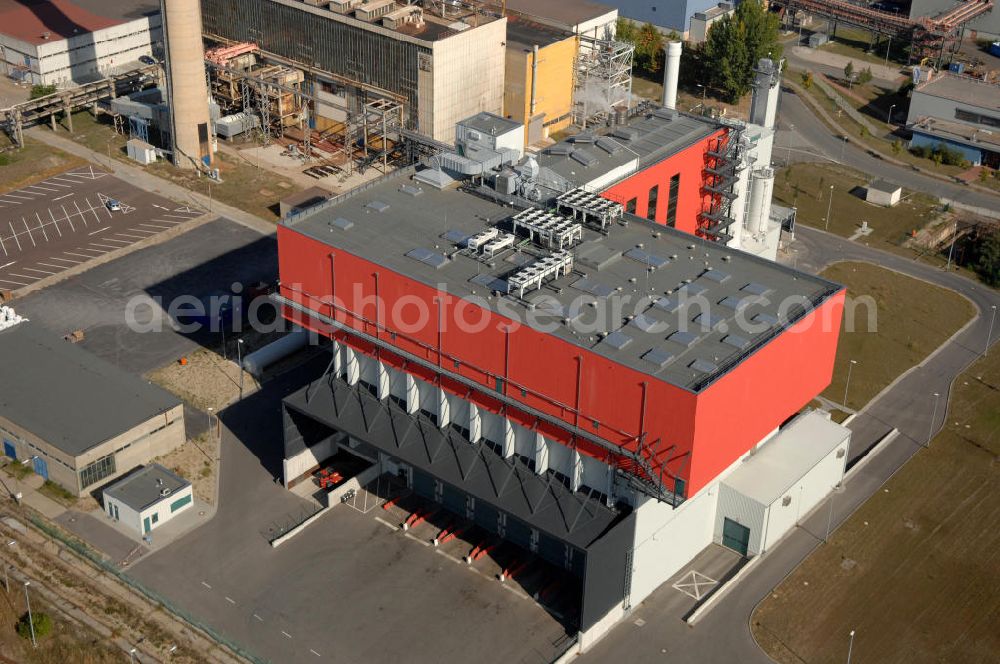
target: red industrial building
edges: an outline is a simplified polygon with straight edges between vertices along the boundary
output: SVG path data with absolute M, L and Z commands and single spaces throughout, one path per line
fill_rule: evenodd
M 280 299 L 287 319 L 333 339 L 328 373 L 285 400 L 285 484 L 293 484 L 341 447 L 366 456 L 423 496 L 580 578 L 580 643 L 587 645 L 713 540 L 751 556 L 764 551 L 787 529 L 781 509 L 790 505 L 803 513 L 820 500 L 842 475 L 849 432 L 815 413 L 796 416 L 831 380 L 844 296 L 838 285 L 691 235 L 717 195 L 704 184 L 705 165 L 717 164 L 725 128 L 679 114 L 648 114 L 634 121 L 643 129 L 611 142 L 585 138 L 575 142 L 586 158 L 550 152 L 523 169 L 498 151 L 497 180 L 508 172 L 543 184 L 562 178 L 582 187 L 557 195 L 549 206 L 518 206 L 503 192 L 435 168 L 414 167 L 284 221 L 279 227 Z M 655 215 L 646 212 L 650 187 L 659 186 Z M 465 150 L 488 164 L 492 154 Z M 795 498 L 784 495 L 795 482 L 801 485 Z

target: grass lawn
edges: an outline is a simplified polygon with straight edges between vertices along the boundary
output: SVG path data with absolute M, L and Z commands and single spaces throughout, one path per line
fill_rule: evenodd
M 753 615 L 751 625 L 755 638 L 772 658 L 782 663 L 844 662 L 851 630 L 856 630 L 852 656 L 859 662 L 915 664 L 946 662 L 995 662 L 1000 649 L 998 574 L 1000 563 L 1000 469 L 1000 353 L 994 353 L 975 364 L 957 380 L 945 427 L 926 450 L 920 451 L 817 550 L 763 601 Z
M 279 215 L 278 204 L 280 200 L 302 189 L 291 181 L 265 169 L 260 169 L 236 156 L 221 151 L 216 154 L 216 165 L 220 170 L 223 183 L 213 183 L 191 171 L 181 171 L 163 160 L 147 167 L 150 172 L 186 188 L 268 220 L 276 221 Z M 80 112 L 73 115 L 75 133 L 69 137 L 101 154 L 129 163 L 125 148 L 127 137 L 117 134 L 109 124 L 94 118 L 87 112 Z
M 67 508 L 71 508 L 77 506 L 78 498 L 60 485 L 46 479 L 38 491 Z
M 870 204 L 852 192 L 863 194 L 869 178 L 864 174 L 839 165 L 811 163 L 795 165 L 792 169 L 782 169 L 775 180 L 774 191 L 775 199 L 785 205 L 798 207 L 797 221 L 806 225 L 821 228 L 826 228 L 825 218 L 830 208 L 829 231 L 850 238 L 866 220 L 874 231 L 863 240 L 872 246 L 887 245 L 899 246 L 909 237 L 912 231 L 920 229 L 937 215 L 937 205 L 932 197 L 905 190 L 901 202 L 891 209 Z M 832 206 L 830 206 L 830 185 L 834 186 Z
M 24 149 L 0 152 L 0 193 L 5 193 L 86 163 L 83 159 L 60 151 L 26 137 Z M 9 148 L 10 144 L 3 137 L 0 151 Z
M 851 372 L 847 407 L 858 410 L 901 374 L 921 361 L 949 338 L 975 315 L 973 305 L 956 293 L 868 263 L 842 262 L 830 266 L 821 273 L 822 277 L 847 286 L 849 298 L 855 299 L 865 296 L 872 298 L 877 314 L 875 330 L 869 331 L 869 307 L 859 304 L 855 309 L 853 331 L 848 330 L 849 316 L 845 315 L 831 384 L 822 395 L 838 404 L 843 402 L 848 370 L 852 359 L 857 362 Z

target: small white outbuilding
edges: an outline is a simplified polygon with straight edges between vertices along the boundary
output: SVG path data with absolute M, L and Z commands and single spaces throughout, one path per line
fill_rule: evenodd
M 153 463 L 143 467 L 121 479 L 103 490 L 104 511 L 110 519 L 118 521 L 141 536 L 145 536 L 183 511 L 193 506 L 193 492 L 191 483 L 161 465 Z
M 902 190 L 900 186 L 884 180 L 877 180 L 868 185 L 866 192 L 866 201 L 873 204 L 885 207 L 890 207 L 894 206 L 899 202 Z

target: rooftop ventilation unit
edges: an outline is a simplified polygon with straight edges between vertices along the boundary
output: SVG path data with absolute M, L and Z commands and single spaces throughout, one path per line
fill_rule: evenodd
M 555 156 L 568 156 L 573 154 L 574 150 L 572 146 L 565 144 L 557 144 L 547 149 L 547 154 Z
M 572 151 L 574 152 L 570 156 L 571 159 L 579 163 L 585 167 L 590 167 L 599 163 L 599 159 L 591 153 L 581 149 Z
M 540 289 L 545 280 L 569 274 L 573 267 L 573 255 L 567 251 L 560 251 L 548 256 L 544 257 L 518 271 L 508 279 L 508 295 L 516 291 L 522 299 L 526 290 Z
M 634 141 L 639 139 L 640 133 L 638 129 L 630 127 L 618 127 L 611 132 L 611 136 L 620 139 L 628 141 Z
M 552 249 L 565 249 L 582 240 L 582 226 L 578 223 L 563 216 L 546 211 L 534 209 L 528 209 L 514 216 L 512 220 L 514 233 L 525 230 L 527 235 L 532 241 Z
M 624 147 L 616 141 L 610 138 L 604 137 L 597 139 L 596 146 L 612 155 L 617 154 L 624 150 Z
M 418 261 L 435 269 L 439 269 L 449 262 L 447 258 L 441 254 L 424 248 L 416 248 L 409 251 L 404 255 Z

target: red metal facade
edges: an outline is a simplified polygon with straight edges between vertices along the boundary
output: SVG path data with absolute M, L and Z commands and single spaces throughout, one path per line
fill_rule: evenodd
M 308 308 L 463 377 L 628 450 L 641 449 L 655 470 L 685 481 L 689 497 L 822 390 L 830 382 L 842 308 L 841 293 L 697 395 L 555 337 L 517 323 L 475 303 L 448 294 L 303 235 L 285 225 L 278 228 L 281 295 Z M 447 376 L 407 363 L 404 358 L 384 349 L 378 352 L 380 360 L 496 412 L 502 411 L 501 403 L 487 392 L 475 392 Z M 513 420 L 592 456 L 620 466 L 631 463 L 546 421 L 509 407 L 503 412 Z M 322 323 L 286 307 L 285 317 L 307 328 L 330 333 Z M 377 354 L 370 343 L 339 331 L 334 335 L 363 353 Z
M 635 200 L 635 215 L 648 219 L 650 191 L 654 186 L 658 187 L 655 213 L 652 220 L 661 224 L 666 224 L 668 211 L 671 178 L 680 174 L 675 228 L 692 234 L 696 233 L 698 216 L 708 198 L 702 190 L 707 151 L 726 130 L 721 129 L 711 135 L 655 164 L 644 169 L 613 185 L 602 193 L 605 197 L 625 205 L 631 211 L 630 201 Z

